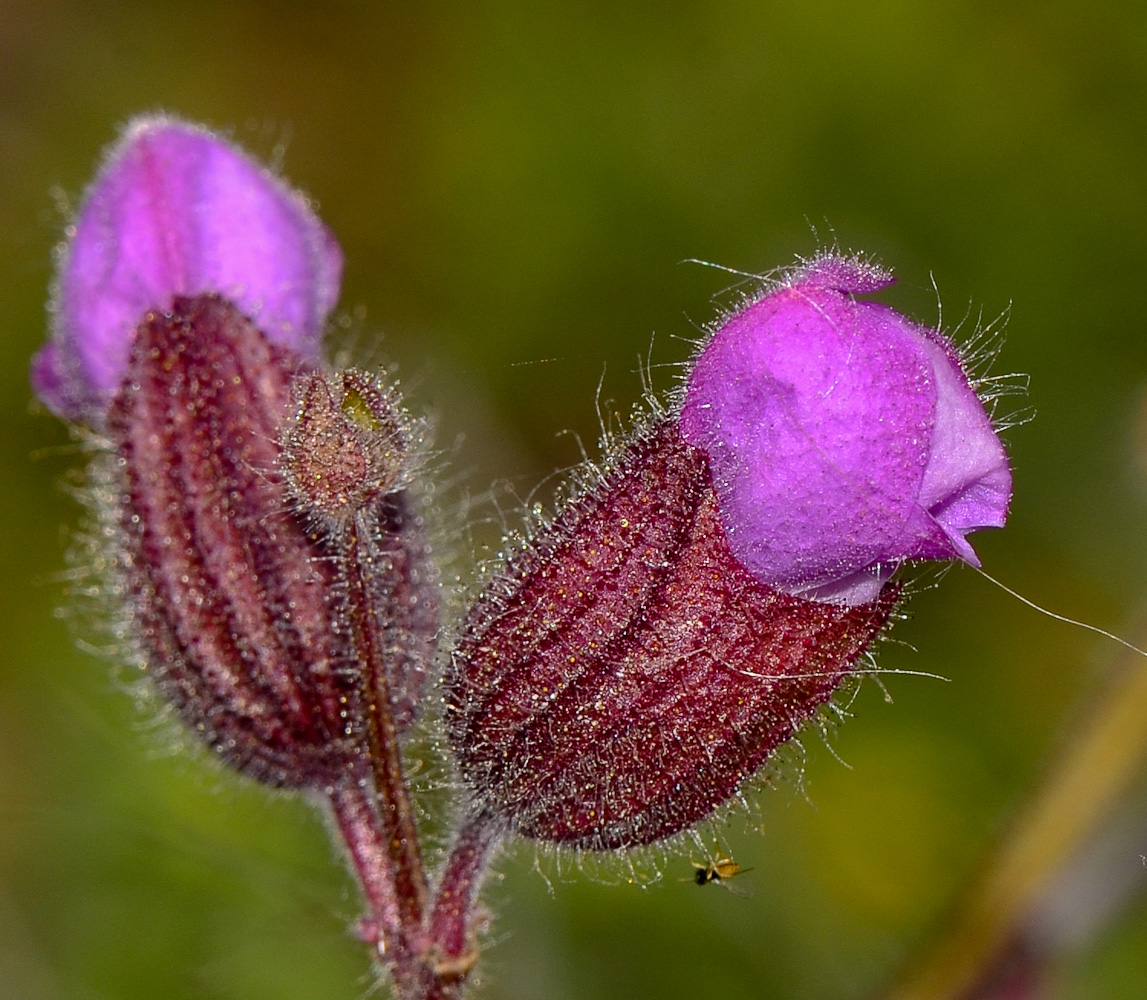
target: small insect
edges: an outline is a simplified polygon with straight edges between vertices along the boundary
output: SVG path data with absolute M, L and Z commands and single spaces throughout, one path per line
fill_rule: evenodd
M 723 854 L 719 849 L 715 851 L 716 857 L 707 863 L 691 862 L 695 870 L 694 876 L 689 880 L 700 886 L 707 885 L 711 883 L 723 883 L 732 878 L 751 869 L 743 868 L 731 857 Z

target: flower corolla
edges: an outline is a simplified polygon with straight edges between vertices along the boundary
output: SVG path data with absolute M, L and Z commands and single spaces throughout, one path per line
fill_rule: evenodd
M 300 194 L 209 130 L 168 117 L 152 116 L 134 120 L 110 151 L 69 232 L 54 293 L 51 339 L 33 361 L 32 380 L 38 395 L 61 417 L 99 424 L 107 404 L 125 374 L 136 329 L 148 310 L 169 310 L 175 297 L 214 293 L 231 302 L 272 341 L 310 359 L 317 359 L 324 323 L 338 296 L 343 257 L 337 243 Z
M 799 269 L 757 301 L 729 318 L 700 352 L 687 386 L 679 427 L 685 440 L 706 452 L 723 523 L 734 556 L 761 582 L 787 593 L 848 606 L 872 601 L 897 567 L 906 561 L 958 559 L 977 567 L 980 563 L 966 536 L 977 529 L 1004 525 L 1013 482 L 1007 455 L 953 345 L 944 336 L 883 305 L 853 298 L 891 285 L 893 276 L 866 261 L 826 255 Z

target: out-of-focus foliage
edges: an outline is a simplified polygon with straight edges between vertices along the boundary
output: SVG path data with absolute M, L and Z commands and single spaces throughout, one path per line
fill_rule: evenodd
M 592 448 L 601 410 L 627 412 L 639 396 L 638 356 L 664 366 L 682 360 L 714 309 L 709 299 L 739 279 L 686 258 L 760 272 L 831 242 L 875 253 L 902 278 L 885 302 L 934 323 L 939 289 L 946 329 L 1012 310 L 999 371 L 1030 371 L 1037 420 L 1010 433 L 1017 498 L 1007 531 L 975 540 L 989 571 L 1051 607 L 1126 630 L 1147 594 L 1147 331 L 1142 294 L 1147 270 L 1147 9 L 1138 3 L 771 3 L 489 4 L 179 2 L 164 4 L 7 0 L 0 10 L 0 295 L 4 318 L 0 437 L 0 996 L 18 998 L 358 997 L 370 981 L 365 955 L 346 933 L 357 902 L 309 810 L 181 755 L 154 708 L 139 713 L 107 664 L 79 651 L 51 610 L 62 602 L 63 549 L 78 512 L 58 483 L 81 460 L 58 422 L 30 410 L 25 364 L 42 338 L 52 250 L 100 150 L 132 113 L 162 108 L 224 129 L 309 191 L 347 252 L 342 342 L 358 361 L 396 360 L 412 407 L 434 413 L 451 483 L 444 514 L 503 480 L 500 508 L 511 520 L 536 484 L 580 455 L 572 430 Z M 502 861 L 490 895 L 499 913 L 481 971 L 491 997 L 861 998 L 929 932 L 1049 750 L 1074 703 L 1092 688 L 1109 652 L 1089 636 L 1038 617 L 969 572 L 956 572 L 912 602 L 913 617 L 881 652 L 882 667 L 941 672 L 952 682 L 887 677 L 894 705 L 866 681 L 830 751 L 815 734 L 749 823 L 736 819 L 721 838 L 744 868 L 748 898 L 685 882 L 698 848 L 679 847 L 649 892 L 627 885 L 621 862 L 595 881 L 546 859 L 552 896 L 525 847 Z M 1147 905 L 1140 899 L 1068 972 L 1070 997 L 1138 997 L 1147 978 Z M 474 545 L 497 542 L 494 506 L 471 511 Z M 472 552 L 458 543 L 456 572 L 469 577 Z

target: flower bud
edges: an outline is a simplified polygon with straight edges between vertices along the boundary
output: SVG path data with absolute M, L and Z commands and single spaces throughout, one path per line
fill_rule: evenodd
M 421 699 L 436 632 L 436 581 L 417 508 L 408 494 L 409 425 L 394 394 L 363 373 L 327 374 L 317 362 L 323 323 L 337 296 L 342 253 L 302 197 L 210 132 L 157 117 L 133 123 L 110 155 L 72 227 L 57 285 L 52 339 L 33 363 L 33 384 L 49 407 L 104 431 L 109 451 L 97 460 L 105 524 L 136 657 L 185 722 L 228 763 L 270 784 L 316 787 L 369 775 L 387 740 L 412 720 Z
M 888 621 L 900 594 L 888 576 L 905 559 L 976 558 L 963 536 L 977 527 L 1003 523 L 1010 494 L 1010 471 L 1001 446 L 948 341 L 885 308 L 853 301 L 847 294 L 884 288 L 889 276 L 859 262 L 828 258 L 817 262 L 725 322 L 698 356 L 680 412 L 659 416 L 611 459 L 602 476 L 522 545 L 471 608 L 447 680 L 449 737 L 458 762 L 478 801 L 518 834 L 571 846 L 599 849 L 647 845 L 692 826 L 726 802 L 831 696 Z
M 307 530 L 289 508 L 277 468 L 279 427 L 290 415 L 293 378 L 303 362 L 273 345 L 230 303 L 211 296 L 176 300 L 171 313 L 149 313 L 137 334 L 124 385 L 115 397 L 106 422 L 123 488 L 117 517 L 124 536 L 121 563 L 132 631 L 144 664 L 158 688 L 198 736 L 234 766 L 270 783 L 298 787 L 331 782 L 365 753 L 362 697 L 349 637 L 331 625 L 338 566 L 319 533 Z
M 314 372 L 299 380 L 296 390 L 296 415 L 284 438 L 282 465 L 291 491 L 303 510 L 336 524 L 397 489 L 404 474 L 408 449 L 407 432 L 402 428 L 400 412 L 387 390 L 361 372 L 349 370 L 335 373 Z
M 424 691 L 427 668 L 435 653 L 438 605 L 436 592 L 437 578 L 417 508 L 406 489 L 418 433 L 401 406 L 396 390 L 354 369 L 338 372 L 313 371 L 295 380 L 293 417 L 284 426 L 279 464 L 297 516 L 319 536 L 338 569 L 338 596 L 346 611 L 339 616 L 342 631 L 358 635 L 358 645 L 370 647 L 385 659 L 391 713 L 400 731 L 415 717 Z M 372 611 L 369 637 L 352 619 L 359 603 Z

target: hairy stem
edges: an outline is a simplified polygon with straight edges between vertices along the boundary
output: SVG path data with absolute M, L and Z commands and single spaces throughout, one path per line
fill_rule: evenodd
M 379 820 L 379 815 L 372 801 L 373 795 L 357 781 L 350 780 L 329 790 L 329 799 L 336 824 L 370 909 L 371 930 L 367 936 L 376 944 L 379 959 L 391 972 L 399 996 L 414 998 L 421 994 L 411 988 L 419 981 L 419 969 L 396 891 L 397 880 L 390 853 L 386 848 L 387 837 Z
M 400 1000 L 452 1000 L 460 996 L 465 980 L 478 956 L 474 941 L 477 894 L 491 853 L 500 838 L 500 829 L 488 812 L 478 812 L 463 823 L 444 865 L 436 894 L 431 902 L 409 790 L 405 778 L 389 672 L 385 623 L 379 621 L 370 582 L 385 554 L 378 552 L 363 511 L 345 525 L 339 539 L 346 618 L 357 655 L 366 711 L 369 772 L 364 771 L 334 788 L 329 794 L 336 821 L 370 909 L 369 924 L 363 924 L 364 935 L 376 944 L 378 959 L 389 972 Z
M 408 789 L 405 781 L 398 736 L 391 705 L 390 688 L 383 649 L 366 579 L 369 568 L 369 544 L 362 540 L 356 517 L 347 527 L 344 539 L 345 582 L 352 629 L 362 668 L 363 692 L 367 708 L 369 747 L 385 850 L 394 881 L 394 897 L 403 926 L 409 929 L 420 927 L 426 906 L 427 886 Z
M 477 952 L 474 942 L 475 922 L 480 916 L 476 901 L 491 855 L 501 839 L 502 831 L 492 815 L 484 810 L 471 816 L 461 827 L 442 871 L 428 928 L 430 949 L 434 952 L 437 970 L 442 975 L 464 976 L 476 962 Z

